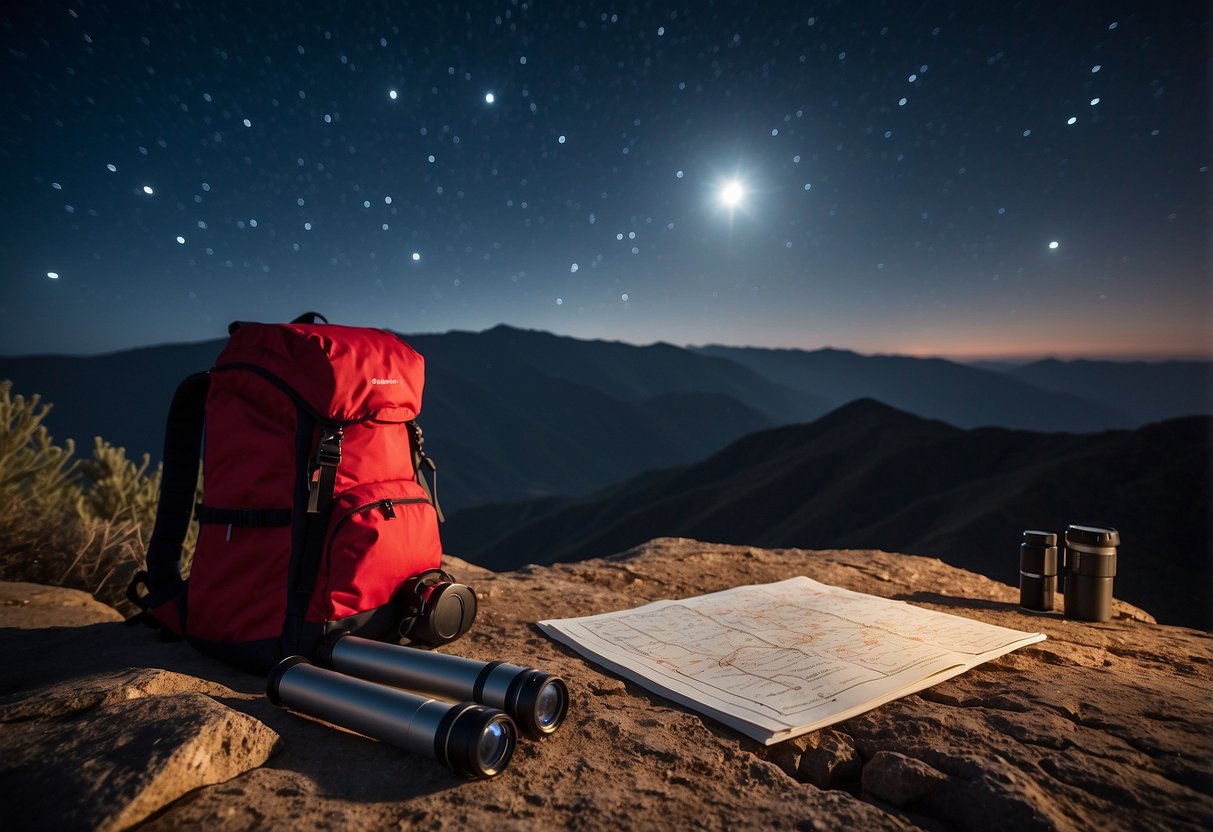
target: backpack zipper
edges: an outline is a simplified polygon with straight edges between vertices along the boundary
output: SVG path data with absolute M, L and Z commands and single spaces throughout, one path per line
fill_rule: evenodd
M 334 526 L 324 550 L 324 575 L 331 575 L 332 554 L 333 544 L 344 525 L 356 515 L 377 508 L 382 510 L 385 520 L 392 520 L 396 518 L 395 506 L 413 504 L 430 504 L 429 499 L 417 497 L 413 498 L 378 499 L 358 506 L 343 514 Z M 325 601 L 325 617 L 331 616 L 331 597 Z
M 355 515 L 377 508 L 381 509 L 386 520 L 396 519 L 395 506 L 411 504 L 429 504 L 429 500 L 421 497 L 409 498 L 381 499 L 362 504 L 350 510 L 344 514 L 333 528 L 329 540 L 329 550 L 331 550 L 332 541 L 336 538 L 342 527 Z

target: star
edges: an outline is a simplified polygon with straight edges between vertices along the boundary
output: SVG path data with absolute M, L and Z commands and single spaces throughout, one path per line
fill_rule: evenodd
M 723 186 L 720 192 L 719 197 L 722 203 L 729 208 L 734 208 L 738 206 L 744 198 L 745 194 L 744 188 L 740 182 L 736 180 L 731 180 Z

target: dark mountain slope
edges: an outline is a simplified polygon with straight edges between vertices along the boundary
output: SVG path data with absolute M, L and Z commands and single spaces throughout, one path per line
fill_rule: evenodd
M 961 427 L 997 426 L 1038 430 L 1062 430 L 1084 432 L 1134 426 L 1140 424 L 1116 408 L 1084 398 L 1085 388 L 1060 392 L 1039 389 L 1012 374 L 998 373 L 939 359 L 924 359 L 899 356 L 864 356 L 848 351 L 825 349 L 813 351 L 709 346 L 699 349 L 699 353 L 727 358 L 791 388 L 816 395 L 834 407 L 857 398 L 870 397 L 928 418 L 937 418 Z
M 746 432 L 771 425 L 769 419 L 726 396 L 706 393 L 673 395 L 632 403 L 620 401 L 583 384 L 545 377 L 522 368 L 502 368 L 500 384 L 484 384 L 431 360 L 423 416 L 428 448 L 438 458 L 443 499 L 454 506 L 533 496 L 586 493 L 653 465 L 677 464 L 706 455 Z
M 1066 361 L 1050 359 L 1007 370 L 1008 375 L 1044 390 L 1073 393 L 1124 412 L 1143 423 L 1181 416 L 1213 413 L 1213 361 L 1129 362 L 1076 360 Z
M 870 547 L 932 555 L 1012 584 L 1017 581 L 1019 539 L 1024 528 L 1064 529 L 1067 523 L 1109 524 L 1121 530 L 1123 539 L 1116 594 L 1171 622 L 1213 628 L 1210 518 L 1213 418 L 1191 417 L 1129 430 L 1090 435 L 1050 434 L 993 429 L 967 431 L 924 420 L 869 400 L 855 402 L 812 424 L 772 429 L 743 439 L 696 465 L 641 475 L 576 506 L 490 507 L 453 516 L 444 534 L 449 551 L 495 569 L 509 569 L 528 562 L 549 563 L 619 551 L 656 536 L 680 536 L 769 547 Z M 482 511 L 497 540 L 475 538 Z M 510 510 L 529 520 L 506 534 Z
M 488 386 L 508 387 L 510 374 L 524 370 L 548 377 L 591 386 L 606 395 L 632 403 L 668 393 L 709 392 L 730 396 L 779 421 L 813 418 L 829 409 L 823 400 L 773 382 L 762 375 L 732 361 L 661 343 L 639 347 L 620 342 L 585 340 L 501 325 L 480 333 L 454 331 L 438 335 L 415 335 L 406 337 L 427 359 L 458 370 L 466 377 Z
M 588 492 L 652 467 L 681 464 L 706 456 L 736 438 L 812 410 L 809 400 L 728 361 L 670 347 L 648 348 L 572 339 L 499 327 L 482 334 L 460 333 L 408 338 L 427 358 L 427 381 L 421 421 L 426 431 L 427 448 L 441 467 L 441 493 L 449 510 L 485 502 Z M 200 344 L 163 346 L 93 357 L 60 356 L 0 358 L 0 377 L 13 379 L 16 393 L 38 394 L 55 406 L 46 423 L 57 440 L 70 437 L 86 447 L 97 434 L 137 455 L 146 453 L 159 460 L 167 408 L 178 383 L 188 373 L 208 369 L 223 346 L 222 340 Z M 752 404 L 761 401 L 775 410 L 770 413 Z
M 163 432 L 169 403 L 180 381 L 191 373 L 210 369 L 226 341 L 218 340 L 207 342 L 156 346 L 95 356 L 35 356 L 0 359 L 0 378 L 13 380 L 14 392 L 27 396 L 40 393 L 43 402 L 50 402 L 54 408 L 45 421 L 56 441 L 73 438 L 86 456 L 95 436 L 101 436 L 116 446 L 125 447 L 134 459 L 147 452 L 158 461 L 163 450 Z
M 979 424 L 1068 426 L 1084 430 L 1124 421 L 1097 404 L 1040 390 L 1003 372 L 982 371 L 947 362 L 902 358 L 871 358 L 830 350 L 808 353 L 794 351 L 727 349 L 725 357 L 659 344 L 643 347 L 604 341 L 587 341 L 501 326 L 481 333 L 456 332 L 408 337 L 427 359 L 427 383 L 422 416 L 430 452 L 441 467 L 442 494 L 449 510 L 490 502 L 558 495 L 582 495 L 643 471 L 701 460 L 739 437 L 770 426 L 813 419 L 854 395 L 888 394 L 892 403 L 961 425 Z M 39 393 L 56 407 L 46 422 L 57 439 L 72 437 L 87 448 L 96 434 L 126 448 L 134 456 L 147 452 L 158 460 L 168 402 L 180 378 L 210 366 L 224 342 L 172 345 L 92 357 L 63 356 L 0 358 L 0 378 L 12 378 L 18 393 Z M 1078 390 L 1100 387 L 1066 382 Z

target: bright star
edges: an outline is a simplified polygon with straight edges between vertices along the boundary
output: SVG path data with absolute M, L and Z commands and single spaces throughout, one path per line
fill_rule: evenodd
M 495 95 L 490 92 L 485 95 L 485 99 L 486 103 L 490 104 L 494 103 L 495 99 Z
M 744 189 L 740 182 L 736 180 L 732 180 L 724 185 L 720 192 L 720 199 L 727 207 L 732 208 L 737 207 L 741 202 L 745 194 Z

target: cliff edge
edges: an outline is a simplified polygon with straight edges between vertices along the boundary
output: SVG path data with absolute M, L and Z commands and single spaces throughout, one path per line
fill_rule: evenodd
M 449 557 L 445 567 L 479 593 L 480 615 L 472 632 L 444 650 L 482 660 L 498 659 L 561 674 L 573 700 L 566 724 L 544 741 L 522 741 L 507 771 L 491 781 L 466 781 L 426 759 L 273 707 L 263 696 L 264 679 L 240 673 L 144 628 L 125 627 L 81 593 L 17 584 L 0 586 L 0 797 L 12 822 L 53 828 L 245 829 L 265 824 L 283 828 L 578 829 L 646 828 L 1207 829 L 1213 825 L 1213 638 L 1206 632 L 1159 625 L 1146 613 L 1118 601 L 1112 622 L 1092 625 L 1019 610 L 1017 589 L 930 559 L 875 551 L 768 550 L 664 538 L 608 558 L 496 574 Z M 1045 632 L 1048 638 L 932 687 L 822 730 L 768 748 L 595 667 L 537 632 L 536 620 L 586 615 L 802 574 L 826 583 L 1022 630 Z

